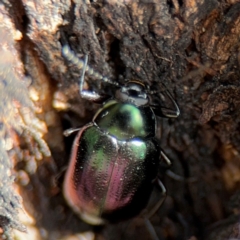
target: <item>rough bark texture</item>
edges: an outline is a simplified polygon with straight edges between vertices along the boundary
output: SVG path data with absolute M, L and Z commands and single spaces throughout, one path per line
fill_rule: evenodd
M 10 238 L 9 231 L 13 228 L 24 230 L 23 223 L 28 229 L 28 233 L 13 232 L 20 239 L 70 239 L 80 239 L 83 235 L 92 240 L 94 232 L 96 239 L 151 239 L 148 231 L 140 217 L 129 222 L 106 226 L 101 229 L 96 229 L 84 223 L 67 207 L 61 192 L 64 166 L 67 166 L 72 138 L 63 139 L 62 131 L 69 127 L 80 126 L 90 121 L 94 113 L 100 107 L 80 98 L 78 84 L 80 72 L 63 58 L 61 54 L 62 45 L 67 43 L 80 57 L 89 54 L 89 64 L 97 71 L 121 83 L 125 79 L 138 79 L 159 92 L 163 90 L 162 82 L 173 95 L 180 107 L 181 116 L 175 120 L 159 119 L 162 127 L 161 145 L 173 162 L 171 171 L 185 178 L 185 181 L 177 181 L 163 171 L 161 177 L 168 191 L 168 195 L 163 205 L 151 220 L 159 239 L 176 240 L 195 239 L 240 239 L 240 82 L 240 3 L 236 0 L 217 0 L 115 1 L 97 1 L 5 0 L 0 3 L 0 128 L 0 235 L 3 231 L 2 238 Z M 87 78 L 89 87 L 93 87 L 96 91 L 102 87 L 95 79 Z M 22 196 L 22 204 L 27 214 L 22 214 L 18 220 L 19 201 L 17 195 Z M 12 187 L 14 175 L 17 183 Z M 153 97 L 159 100 L 158 94 Z

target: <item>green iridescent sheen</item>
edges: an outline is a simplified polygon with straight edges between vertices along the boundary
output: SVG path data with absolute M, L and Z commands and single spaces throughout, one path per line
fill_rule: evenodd
M 115 101 L 111 101 L 102 107 L 94 117 L 94 122 L 103 130 L 111 135 L 116 137 L 117 139 L 124 140 L 130 139 L 136 137 L 143 137 L 154 136 L 155 132 L 155 117 L 152 111 L 149 107 L 137 107 L 131 104 L 127 103 L 120 103 Z
M 138 141 L 136 140 L 137 141 L 132 141 L 130 146 L 129 147 L 129 151 L 134 157 L 135 158 L 139 161 L 139 160 L 144 161 L 146 157 L 147 153 L 147 146 L 145 142 Z
M 86 129 L 83 136 L 82 137 L 82 141 L 84 141 L 87 145 L 87 150 L 86 148 L 87 154 L 87 155 L 92 157 L 92 158 L 96 160 L 93 162 L 89 159 L 90 166 L 93 167 L 97 170 L 105 169 L 108 166 L 104 166 L 108 164 L 107 163 L 106 159 L 110 158 L 109 157 L 109 147 L 111 148 L 111 146 L 106 146 L 102 145 L 102 142 L 107 142 L 109 137 L 100 135 L 99 129 L 96 127 L 90 127 Z

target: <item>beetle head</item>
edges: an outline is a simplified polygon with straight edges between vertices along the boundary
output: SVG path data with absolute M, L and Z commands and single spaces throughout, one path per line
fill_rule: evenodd
M 126 83 L 126 84 L 116 91 L 116 95 L 115 96 L 119 101 L 131 103 L 137 106 L 143 106 L 147 104 L 148 104 L 149 101 L 148 96 L 146 90 L 146 88 L 144 84 L 140 82 L 135 80 L 132 80 Z

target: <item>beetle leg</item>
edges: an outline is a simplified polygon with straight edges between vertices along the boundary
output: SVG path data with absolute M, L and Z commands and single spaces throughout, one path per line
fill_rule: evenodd
M 56 184 L 57 186 L 58 184 L 58 182 L 59 180 L 67 170 L 68 166 L 65 166 L 61 168 L 59 172 L 55 175 L 54 181 Z
M 170 170 L 167 170 L 166 173 L 168 176 L 177 181 L 187 182 L 191 183 L 196 181 L 196 178 L 190 178 L 186 179 L 186 178 L 181 176 L 177 174 L 176 174 Z M 172 163 L 171 162 L 171 161 L 164 152 L 162 149 L 160 153 L 161 155 L 161 156 L 165 161 L 169 167 L 170 167 Z
M 169 91 L 166 89 L 165 91 L 167 95 L 173 104 L 175 109 L 165 108 L 167 107 L 160 107 L 159 109 L 159 107 L 155 105 L 151 105 L 152 108 L 155 114 L 160 117 L 173 118 L 177 118 L 180 114 L 180 110 L 177 103 L 176 102 L 173 98 Z
M 105 100 L 106 96 L 104 94 L 104 96 L 99 94 L 94 91 L 90 91 L 86 90 L 83 89 L 85 73 L 87 69 L 88 55 L 86 55 L 84 61 L 83 69 L 82 74 L 80 80 L 80 93 L 81 97 L 91 101 L 100 101 L 100 102 L 104 100 Z
M 159 108 L 159 107 L 154 105 L 150 105 L 152 108 L 155 114 L 160 117 L 171 118 L 177 118 L 180 114 L 180 113 L 179 109 L 173 110 L 169 108 L 163 107 Z
M 166 108 L 162 107 L 161 110 L 163 115 L 168 118 L 175 118 L 179 116 L 180 114 L 180 110 L 177 103 L 176 102 L 168 90 L 166 88 L 166 92 L 168 96 L 172 102 L 174 106 L 175 109 L 173 110 Z
M 176 110 L 168 109 L 170 108 L 161 107 L 161 115 L 162 117 L 171 118 L 176 118 L 180 115 L 180 111 Z
M 71 128 L 66 130 L 63 132 L 63 134 L 66 138 L 67 137 L 71 135 L 73 133 L 81 130 L 81 128 Z
M 90 74 L 89 75 L 101 80 L 101 81 L 109 83 L 116 86 L 120 85 L 116 82 L 114 82 L 108 78 L 95 71 L 94 69 L 87 65 L 88 60 L 88 56 L 86 55 L 84 60 L 78 58 L 74 52 L 72 51 L 68 45 L 64 45 L 62 49 L 62 55 L 79 69 L 83 69 L 82 74 L 80 80 L 80 93 L 81 97 L 85 98 L 91 101 L 95 101 L 101 103 L 110 97 L 106 95 L 101 95 L 93 91 L 88 91 L 83 89 L 85 72 L 86 73 Z
M 167 170 L 166 172 L 167 176 L 177 181 L 185 182 L 188 183 L 192 183 L 197 181 L 197 178 L 193 177 L 186 178 L 181 176 L 177 174 L 176 174 L 170 170 Z
M 161 150 L 160 154 L 163 159 L 167 164 L 169 166 L 173 165 L 172 164 L 171 161 L 164 152 L 165 151 Z
M 153 240 L 159 240 L 159 239 L 156 233 L 154 228 L 149 219 L 153 216 L 163 203 L 166 197 L 166 189 L 163 184 L 159 178 L 157 178 L 157 184 L 159 188 L 160 186 L 161 195 L 159 201 L 153 206 L 151 210 L 149 210 L 145 213 L 144 213 L 143 217 L 147 228 Z
M 144 216 L 144 218 L 148 219 L 151 218 L 154 214 L 160 207 L 163 203 L 166 197 L 166 189 L 165 187 L 159 178 L 157 178 L 157 183 L 161 190 L 161 194 L 162 196 L 161 195 L 160 199 L 151 210 L 147 212 Z
M 153 226 L 148 218 L 144 218 L 145 224 L 153 240 L 159 240 L 159 239 Z

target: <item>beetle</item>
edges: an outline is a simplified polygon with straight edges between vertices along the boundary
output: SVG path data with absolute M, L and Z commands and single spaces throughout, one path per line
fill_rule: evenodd
M 164 91 L 173 104 L 174 109 L 169 109 L 162 106 L 158 107 L 152 103 L 150 95 L 157 92 L 150 91 L 142 82 L 135 80 L 130 80 L 121 86 L 98 73 L 87 65 L 87 56 L 84 61 L 80 59 L 70 50 L 69 46 L 65 45 L 62 52 L 65 58 L 83 70 L 80 82 L 80 93 L 81 97 L 93 101 L 98 101 L 103 102 L 103 106 L 97 112 L 94 116 L 92 121 L 81 128 L 72 130 L 68 132 L 78 131 L 73 144 L 69 165 L 64 179 L 63 188 L 64 197 L 74 212 L 78 214 L 82 220 L 92 225 L 99 225 L 109 222 L 115 222 L 131 218 L 139 214 L 145 207 L 149 199 L 155 182 L 161 187 L 163 194 L 166 192 L 165 188 L 158 178 L 158 170 L 161 156 L 169 165 L 171 162 L 161 148 L 156 136 L 157 121 L 156 117 L 177 118 L 180 113 L 179 107 L 167 89 Z M 116 90 L 114 96 L 108 96 L 83 89 L 85 72 L 105 82 L 115 85 Z M 164 199 L 164 198 L 157 203 L 157 209 Z M 155 209 L 149 212 L 154 212 L 156 208 Z

